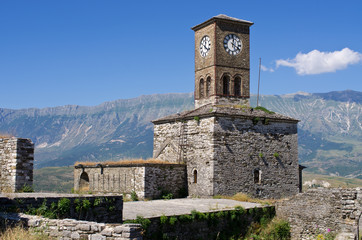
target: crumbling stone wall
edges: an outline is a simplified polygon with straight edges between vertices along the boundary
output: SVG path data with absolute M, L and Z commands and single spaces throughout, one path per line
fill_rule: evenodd
M 25 185 L 32 186 L 33 182 L 33 173 L 34 151 L 34 145 L 30 139 L 16 138 L 0 138 L 0 192 L 15 192 L 21 190 Z
M 36 209 L 42 206 L 46 206 L 49 210 L 53 204 L 58 205 L 64 198 L 69 199 L 69 208 L 65 209 L 63 204 L 62 218 L 71 218 L 81 220 L 93 221 L 107 223 L 122 223 L 123 203 L 123 197 L 121 196 L 106 194 L 108 195 L 89 195 L 67 194 L 43 193 L 14 193 L 12 194 L 6 194 L 6 196 L 0 195 L 0 212 L 26 212 L 32 209 Z
M 186 180 L 185 165 L 181 164 L 146 164 L 113 165 L 103 165 L 99 164 L 95 166 L 90 166 L 76 165 L 74 171 L 74 189 L 77 191 L 89 191 L 93 193 L 120 193 L 129 194 L 134 191 L 139 198 L 159 198 L 162 192 L 172 193 L 174 197 L 178 197 L 182 191 L 186 186 L 185 184 Z
M 260 119 L 256 122 L 252 117 L 232 116 L 228 114 L 217 116 L 209 116 L 213 113 L 206 113 L 205 117 L 201 115 L 191 119 L 173 120 L 154 122 L 154 148 L 153 157 L 167 161 L 177 162 L 178 161 L 185 162 L 187 166 L 187 180 L 189 195 L 193 196 L 232 195 L 238 192 L 243 192 L 261 198 L 281 198 L 294 195 L 299 192 L 299 183 L 297 121 L 281 119 Z
M 7 227 L 10 225 L 19 225 L 19 224 L 43 233 L 55 239 L 84 239 L 117 240 L 121 239 L 124 240 L 128 239 L 139 240 L 143 240 L 141 224 L 110 224 L 86 221 L 82 221 L 73 219 L 51 219 L 23 214 L 7 213 L 0 213 L 0 227 Z
M 276 216 L 287 219 L 290 222 L 293 239 L 315 239 L 312 237 L 318 233 L 327 233 L 329 228 L 334 233 L 339 235 L 337 239 L 351 240 L 358 239 L 357 237 L 359 228 L 358 226 L 362 211 L 362 189 L 335 189 L 312 189 L 276 204 Z

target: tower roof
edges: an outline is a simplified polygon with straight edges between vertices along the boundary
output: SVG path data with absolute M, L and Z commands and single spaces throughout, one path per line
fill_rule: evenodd
M 206 21 L 191 28 L 192 30 L 197 31 L 197 30 L 206 26 L 217 21 L 231 22 L 235 23 L 239 23 L 243 25 L 247 25 L 250 26 L 254 24 L 254 23 L 249 21 L 235 18 L 223 14 L 219 14 L 219 15 L 213 17 Z
M 160 124 L 168 122 L 172 122 L 176 121 L 194 119 L 194 117 L 201 117 L 199 118 L 208 117 L 216 117 L 218 116 L 242 118 L 246 119 L 261 118 L 267 118 L 273 121 L 282 122 L 287 122 L 298 123 L 299 120 L 277 113 L 271 112 L 266 112 L 262 110 L 248 107 L 244 107 L 228 106 L 219 105 L 207 104 L 196 109 L 175 114 L 170 115 L 159 119 L 153 120 L 152 123 L 156 124 Z

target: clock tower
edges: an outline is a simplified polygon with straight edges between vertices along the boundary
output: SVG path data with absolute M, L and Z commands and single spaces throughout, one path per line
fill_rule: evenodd
M 192 28 L 195 32 L 195 91 L 194 95 L 195 101 L 195 109 L 207 104 L 220 105 L 249 105 L 250 89 L 250 56 L 249 27 L 254 24 L 251 22 L 234 18 L 224 15 L 218 15 Z

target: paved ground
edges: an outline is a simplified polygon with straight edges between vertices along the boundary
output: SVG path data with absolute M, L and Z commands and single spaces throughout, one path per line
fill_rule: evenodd
M 237 201 L 233 200 L 223 199 L 192 199 L 187 198 L 187 199 L 158 200 L 148 201 L 124 202 L 123 213 L 123 220 L 136 219 L 137 216 L 141 216 L 146 218 L 151 217 L 158 217 L 163 215 L 170 216 L 175 215 L 190 214 L 191 210 L 196 210 L 202 212 L 218 211 L 223 210 L 233 209 L 237 206 L 241 206 L 245 208 L 252 208 L 257 207 L 262 205 L 256 203 L 242 202 Z

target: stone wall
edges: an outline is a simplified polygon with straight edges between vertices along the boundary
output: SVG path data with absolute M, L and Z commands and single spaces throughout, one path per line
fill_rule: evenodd
M 128 239 L 139 240 L 143 240 L 141 233 L 142 230 L 140 224 L 109 224 L 86 221 L 82 221 L 71 219 L 49 219 L 37 216 L 33 216 L 24 214 L 6 213 L 0 213 L 0 229 L 2 228 L 20 224 L 28 228 L 33 229 L 38 232 L 42 232 L 47 235 L 53 238 L 66 240 L 75 239 L 105 240 L 124 240 Z
M 296 195 L 299 191 L 298 139 L 297 136 L 297 123 L 270 120 L 266 123 L 262 121 L 254 122 L 250 119 L 246 119 L 226 117 L 217 117 L 214 132 L 215 158 L 217 162 L 214 168 L 214 194 L 230 195 L 236 192 L 244 192 L 260 198 L 281 198 Z
M 160 197 L 160 194 L 165 192 L 172 193 L 174 197 L 178 197 L 180 192 L 187 186 L 185 184 L 186 180 L 185 165 L 179 164 L 147 164 L 112 165 L 102 165 L 101 164 L 94 166 L 88 166 L 76 165 L 74 171 L 74 189 L 77 191 L 89 191 L 95 193 L 117 193 L 130 194 L 134 191 L 140 199 L 146 198 L 151 199 Z
M 34 151 L 34 145 L 30 139 L 14 138 L 0 138 L 0 192 L 15 192 L 20 190 L 26 185 L 31 187 L 33 183 L 33 173 Z
M 338 239 L 348 240 L 359 239 L 357 237 L 362 210 L 362 189 L 356 188 L 358 189 L 311 189 L 304 193 L 301 193 L 287 200 L 277 203 L 276 208 L 276 213 L 278 217 L 288 219 L 291 225 L 293 239 L 315 239 L 311 236 L 320 232 L 325 233 L 330 229 L 332 233 L 339 234 Z
M 187 181 L 190 196 L 233 195 L 238 192 L 244 192 L 260 198 L 281 198 L 297 194 L 299 190 L 298 142 L 297 131 L 297 120 L 292 121 L 276 119 L 261 119 L 257 121 L 249 117 L 226 116 L 200 116 L 195 119 L 189 119 L 156 123 L 154 127 L 154 148 L 153 157 L 172 162 L 185 162 L 187 166 Z
M 91 195 L 63 194 L 41 193 L 23 193 L 21 194 L 8 194 L 8 196 L 0 196 L 0 212 L 25 212 L 33 210 L 31 209 L 36 209 L 43 205 L 48 209 L 53 212 L 52 205 L 59 206 L 59 201 L 65 198 L 70 200 L 69 205 L 65 208 L 66 204 L 62 204 L 65 211 L 58 217 L 65 218 L 71 218 L 81 220 L 93 221 L 109 223 L 122 223 L 123 204 L 123 200 L 122 196 L 109 195 L 103 195 L 99 196 Z
M 210 239 L 235 239 L 236 237 L 245 236 L 246 232 L 253 222 L 260 223 L 261 218 L 271 218 L 275 215 L 275 211 L 274 207 L 263 207 L 261 208 L 255 208 L 243 210 L 233 210 L 217 211 L 205 213 L 195 212 L 189 215 L 147 218 L 150 222 L 150 223 L 145 232 L 144 239 L 170 239 L 187 240 Z
M 187 179 L 188 191 L 190 196 L 210 196 L 214 195 L 213 188 L 213 172 L 212 170 L 214 165 L 213 130 L 214 118 L 200 118 L 198 121 L 193 119 L 184 121 L 177 121 L 154 125 L 154 148 L 153 157 L 166 161 L 175 162 L 182 162 L 187 164 Z M 184 147 L 180 147 L 181 141 Z M 183 134 L 181 134 L 181 129 L 183 129 Z

